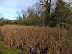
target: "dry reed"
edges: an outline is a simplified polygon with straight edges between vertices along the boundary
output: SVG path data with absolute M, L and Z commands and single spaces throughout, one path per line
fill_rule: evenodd
M 28 26 L 14 25 L 7 25 L 0 27 L 0 34 L 1 32 L 0 36 L 0 40 L 4 41 L 6 46 L 13 47 L 13 48 L 18 47 L 21 45 L 22 45 L 22 48 L 31 48 L 29 47 L 37 48 L 35 47 L 40 48 L 41 54 L 71 54 L 71 48 L 72 48 L 69 42 L 69 40 L 68 42 L 66 38 L 67 36 L 67 30 L 63 29 L 59 29 L 61 30 L 59 32 L 58 28 L 43 27 L 35 26 Z M 39 50 L 38 53 L 39 54 Z

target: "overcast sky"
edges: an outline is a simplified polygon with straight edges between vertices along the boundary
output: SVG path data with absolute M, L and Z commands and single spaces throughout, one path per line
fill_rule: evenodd
M 25 10 L 26 11 L 28 7 L 32 6 L 32 5 L 38 1 L 39 0 L 0 0 L 0 17 L 3 16 L 3 17 L 11 20 L 15 20 L 17 16 L 17 15 L 16 11 L 20 12 L 21 10 Z M 69 0 L 64 0 L 67 1 Z

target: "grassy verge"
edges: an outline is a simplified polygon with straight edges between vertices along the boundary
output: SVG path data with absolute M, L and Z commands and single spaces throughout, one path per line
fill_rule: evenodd
M 2 46 L 4 42 L 0 41 L 0 54 L 21 54 L 22 51 L 17 49 L 11 50 L 6 49 L 8 48 L 3 48 L 3 46 Z

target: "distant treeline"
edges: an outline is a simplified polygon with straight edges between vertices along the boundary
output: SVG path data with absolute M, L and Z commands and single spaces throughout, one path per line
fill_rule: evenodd
M 56 5 L 52 5 L 51 2 L 51 0 L 50 1 L 46 0 L 48 1 L 43 0 L 41 1 L 39 2 L 41 3 L 36 3 L 35 6 L 34 4 L 32 8 L 28 8 L 27 12 L 22 11 L 21 16 L 19 13 L 17 19 L 18 20 L 4 20 L 2 17 L 0 20 L 0 25 L 9 24 L 14 24 L 27 25 L 31 25 L 38 26 L 36 25 L 41 26 L 48 26 L 53 27 L 57 25 L 63 26 L 67 26 L 72 25 L 72 13 L 71 6 L 69 5 L 72 5 L 65 2 L 62 0 L 58 0 L 56 1 Z M 51 7 L 56 7 L 54 9 Z M 44 3 L 44 4 L 43 5 L 43 3 Z M 37 5 L 37 6 L 36 7 L 36 5 Z M 34 9 L 34 7 L 35 7 L 35 8 Z

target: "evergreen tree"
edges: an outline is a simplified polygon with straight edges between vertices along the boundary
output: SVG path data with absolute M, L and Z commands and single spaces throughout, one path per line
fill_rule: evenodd
M 22 17 L 23 15 L 23 22 L 25 26 L 26 24 L 26 17 L 24 13 L 23 13 Z
M 18 24 L 24 25 L 22 24 L 24 24 L 23 21 L 22 17 L 20 15 L 17 20 Z
M 65 24 L 63 25 L 67 24 L 67 22 L 69 18 L 70 15 L 71 17 L 72 12 L 71 11 L 63 0 L 57 0 L 55 11 L 55 18 L 57 22 L 57 24 Z

